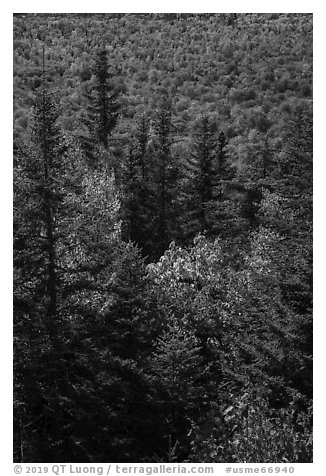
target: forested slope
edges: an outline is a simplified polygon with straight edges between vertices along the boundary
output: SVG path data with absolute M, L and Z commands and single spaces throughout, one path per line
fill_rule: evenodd
M 310 462 L 312 456 L 312 14 L 18 14 L 14 16 L 14 404 L 14 459 L 25 462 L 160 462 Z
M 235 18 L 223 14 L 171 16 L 148 14 L 144 15 L 51 15 L 19 16 L 14 19 L 14 74 L 16 98 L 15 105 L 17 126 L 24 129 L 28 120 L 31 92 L 40 86 L 42 69 L 42 45 L 46 44 L 46 58 L 47 76 L 52 86 L 60 90 L 60 103 L 65 108 L 62 120 L 64 128 L 73 130 L 85 106 L 85 93 L 90 86 L 95 48 L 104 44 L 108 51 L 110 67 L 117 83 L 124 93 L 124 115 L 128 120 L 140 112 L 152 110 L 157 96 L 164 90 L 173 98 L 179 134 L 184 136 L 204 105 L 206 110 L 214 114 L 229 139 L 246 136 L 251 128 L 264 133 L 271 128 L 270 135 L 280 138 L 288 121 L 293 115 L 296 105 L 306 98 L 311 100 L 312 86 L 312 15 L 298 14 L 238 14 Z

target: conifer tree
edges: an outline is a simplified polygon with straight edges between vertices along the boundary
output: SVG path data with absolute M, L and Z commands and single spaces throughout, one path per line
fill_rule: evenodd
M 26 449 L 26 457 L 37 459 L 51 453 L 50 447 L 60 438 L 60 427 L 63 423 L 63 414 L 60 402 L 60 394 L 66 392 L 67 384 L 65 373 L 65 329 L 62 310 L 60 265 L 58 255 L 60 236 L 60 220 L 66 212 L 63 205 L 65 188 L 70 185 L 64 172 L 64 159 L 66 152 L 66 145 L 56 125 L 58 116 L 55 105 L 50 95 L 43 86 L 36 99 L 34 107 L 34 124 L 32 130 L 32 145 L 27 150 L 21 147 L 18 153 L 15 166 L 14 223 L 14 317 L 16 344 L 15 349 L 15 361 L 16 375 L 22 375 L 21 365 L 25 366 L 23 381 L 15 386 L 19 403 L 16 415 L 21 435 L 21 447 Z M 33 440 L 38 442 L 34 448 L 35 453 L 30 452 L 30 448 L 25 439 L 31 443 L 31 434 Z M 35 350 L 27 345 L 28 340 L 35 341 Z M 33 396 L 33 381 L 35 385 Z
M 296 117 L 292 122 L 290 131 L 285 142 L 285 146 L 280 155 L 280 168 L 279 185 L 278 190 L 287 200 L 296 217 L 296 223 L 300 226 L 295 230 L 305 239 L 311 239 L 312 233 L 312 205 L 313 183 L 313 137 L 312 114 L 308 107 L 298 109 Z
M 85 124 L 87 128 L 87 134 L 80 137 L 81 143 L 87 158 L 94 163 L 94 153 L 96 156 L 96 151 L 99 146 L 107 150 L 109 145 L 109 139 L 118 121 L 120 107 L 119 100 L 119 94 L 112 84 L 112 75 L 110 74 L 107 53 L 106 49 L 99 49 L 96 55 L 93 71 L 94 78 L 93 89 L 88 95 L 89 102 Z
M 177 176 L 177 168 L 173 161 L 171 150 L 173 129 L 172 122 L 172 106 L 171 101 L 168 97 L 164 96 L 160 102 L 153 125 L 154 135 L 153 147 L 154 161 L 152 168 L 151 179 L 153 183 L 155 198 L 155 205 L 156 209 L 153 219 L 154 230 L 153 231 L 154 256 L 158 257 L 162 255 L 167 247 L 172 238 L 173 234 L 175 187 Z
M 87 169 L 80 161 L 80 151 L 70 149 L 69 139 L 63 137 L 55 126 L 56 112 L 50 96 L 44 92 L 36 103 L 33 145 L 26 153 L 22 150 L 16 160 L 15 175 L 15 247 L 14 252 L 15 288 L 14 305 L 15 327 L 15 448 L 17 461 L 75 461 L 108 460 L 129 461 L 141 417 L 135 406 L 144 383 L 136 362 L 142 349 L 147 347 L 142 333 L 149 334 L 145 325 L 139 325 L 138 312 L 142 290 L 141 263 L 133 246 L 120 243 L 119 204 L 113 175 L 103 167 L 99 170 Z M 129 412 L 136 415 L 128 420 L 125 416 Z M 52 228 L 47 224 L 50 215 Z
M 27 279 L 31 279 L 35 283 L 29 289 L 42 290 L 46 299 L 42 298 L 48 328 L 55 337 L 56 319 L 58 312 L 58 294 L 59 278 L 57 250 L 59 237 L 58 230 L 59 218 L 65 213 L 63 204 L 64 198 L 64 188 L 68 185 L 64 170 L 64 159 L 67 147 L 56 124 L 58 116 L 55 106 L 50 94 L 43 88 L 34 102 L 34 125 L 32 129 L 32 137 L 33 147 L 26 151 L 21 147 L 18 154 L 15 170 L 15 208 L 16 216 L 20 218 L 15 221 L 15 246 L 15 259 L 20 271 Z
M 208 116 L 204 115 L 200 119 L 194 135 L 192 153 L 185 166 L 184 190 L 182 199 L 188 219 L 186 234 L 192 237 L 199 232 L 205 232 L 209 235 L 220 235 L 224 236 L 232 233 L 231 226 L 233 210 L 230 192 L 234 173 L 227 161 L 227 140 L 222 131 L 216 140 L 214 123 L 210 121 Z
M 137 166 L 139 167 L 142 181 L 146 182 L 147 177 L 148 173 L 149 161 L 148 153 L 149 131 L 149 122 L 144 113 L 139 120 L 137 124 L 136 135 L 135 140 L 136 138 L 135 154 Z
M 132 149 L 130 148 L 124 163 L 123 178 L 123 194 L 122 205 L 123 209 L 122 214 L 122 238 L 126 241 L 130 240 L 133 242 L 137 242 L 137 231 L 139 231 L 138 225 L 139 213 L 139 204 L 138 200 L 139 182 L 138 170 L 137 170 L 135 157 Z
M 246 267 L 238 273 L 232 293 L 236 292 L 232 300 L 234 319 L 225 338 L 229 339 L 229 346 L 233 347 L 235 341 L 238 349 L 233 355 L 234 359 L 228 360 L 227 355 L 224 372 L 237 375 L 236 379 L 246 385 L 250 384 L 265 390 L 272 405 L 276 408 L 287 406 L 293 397 L 300 394 L 311 398 L 311 389 L 309 381 L 305 379 L 309 373 L 311 350 L 308 345 L 311 335 L 305 320 L 291 304 L 283 290 L 284 263 L 288 260 L 288 253 L 291 252 L 278 233 L 267 228 L 260 227 L 251 236 L 251 250 L 245 261 Z M 305 326 L 307 333 L 302 332 Z
M 189 441 L 187 441 L 187 434 L 190 428 L 190 419 L 197 419 L 207 404 L 207 388 L 205 388 L 204 383 L 208 376 L 208 367 L 205 367 L 204 360 L 201 354 L 201 348 L 199 342 L 194 335 L 172 319 L 163 334 L 159 339 L 154 352 L 150 359 L 150 372 L 152 376 L 153 393 L 155 393 L 156 403 L 159 407 L 159 415 L 161 430 L 170 446 L 175 447 L 175 455 L 169 454 L 167 459 L 171 461 L 171 456 L 181 455 L 185 457 L 189 452 Z
M 213 215 L 212 220 L 214 221 L 213 228 L 216 235 L 226 238 L 232 238 L 236 231 L 237 211 L 237 206 L 235 200 L 235 192 L 237 187 L 234 179 L 235 177 L 235 172 L 228 162 L 228 143 L 225 135 L 223 131 L 221 131 L 217 140 L 217 153 L 215 169 L 216 176 L 214 194 L 215 203 L 213 205 Z
M 117 101 L 118 94 L 112 87 L 110 83 L 111 78 L 110 78 L 107 54 L 106 50 L 103 49 L 98 52 L 95 63 L 94 72 L 96 80 L 95 90 L 97 96 L 93 111 L 96 115 L 95 126 L 96 133 L 100 143 L 107 149 L 108 144 L 108 137 L 112 132 L 118 121 L 119 105 Z
M 189 211 L 190 219 L 194 229 L 190 231 L 192 235 L 198 232 L 204 232 L 211 228 L 211 223 L 209 217 L 209 206 L 213 198 L 214 186 L 214 172 L 213 165 L 214 141 L 212 127 L 206 114 L 199 121 L 198 128 L 195 133 L 194 144 L 192 153 L 187 165 L 187 172 L 186 187 L 187 191 L 186 200 L 186 207 Z
M 122 179 L 122 227 L 123 239 L 126 241 L 130 240 L 138 246 L 141 252 L 144 257 L 152 257 L 153 249 L 153 222 L 155 199 L 155 192 L 153 184 L 152 175 L 153 171 L 149 168 L 149 153 L 148 149 L 149 135 L 149 124 L 144 114 L 138 121 L 135 136 L 132 140 L 129 150 L 123 164 Z

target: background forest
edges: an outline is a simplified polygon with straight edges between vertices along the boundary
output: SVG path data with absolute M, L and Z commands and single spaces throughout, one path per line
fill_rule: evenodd
M 312 462 L 312 14 L 14 14 L 14 461 L 27 462 Z

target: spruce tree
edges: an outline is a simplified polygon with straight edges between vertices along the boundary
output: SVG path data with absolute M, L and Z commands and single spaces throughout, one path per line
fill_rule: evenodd
M 142 181 L 146 182 L 147 177 L 148 173 L 149 161 L 148 152 L 149 130 L 149 122 L 145 114 L 143 114 L 138 121 L 137 126 L 135 140 L 136 138 L 135 153 L 135 157 L 136 163 L 140 170 L 140 174 Z
M 157 342 L 154 352 L 150 359 L 150 372 L 155 399 L 159 409 L 159 420 L 160 432 L 165 438 L 166 454 L 165 460 L 170 462 L 179 457 L 186 458 L 190 450 L 187 435 L 190 429 L 190 420 L 197 420 L 208 404 L 207 399 L 207 392 L 204 383 L 208 376 L 208 367 L 205 367 L 204 360 L 201 354 L 201 348 L 199 342 L 191 332 L 172 319 L 167 328 Z M 174 446 L 174 452 L 171 451 Z
M 112 83 L 112 76 L 110 73 L 107 52 L 105 49 L 99 49 L 96 55 L 93 70 L 93 88 L 87 96 L 88 102 L 87 116 L 85 121 L 85 125 L 87 130 L 86 134 L 81 135 L 80 138 L 86 157 L 94 164 L 95 157 L 98 147 L 102 147 L 107 151 L 109 144 L 109 138 L 118 122 L 120 107 L 119 98 L 119 94 Z
M 185 200 L 185 205 L 190 220 L 188 232 L 193 235 L 199 232 L 207 232 L 211 225 L 209 217 L 209 207 L 213 198 L 214 180 L 213 160 L 214 146 L 214 140 L 212 127 L 206 114 L 200 120 L 195 134 L 193 148 L 192 152 L 186 167 L 186 174 L 185 187 L 186 191 Z
M 31 136 L 32 144 L 20 148 L 17 154 L 14 173 L 14 317 L 15 333 L 15 376 L 22 376 L 22 380 L 14 386 L 18 403 L 15 424 L 19 426 L 21 451 L 20 458 L 40 460 L 51 454 L 51 446 L 59 442 L 63 416 L 61 397 L 67 390 L 65 351 L 66 332 L 62 310 L 60 265 L 58 256 L 60 236 L 60 220 L 66 212 L 63 205 L 65 190 L 67 186 L 64 162 L 67 146 L 56 124 L 58 116 L 54 102 L 47 90 L 43 87 L 36 97 L 34 108 L 34 123 Z M 33 350 L 28 341 L 36 342 Z M 23 373 L 21 366 L 25 368 Z
M 312 114 L 309 107 L 298 108 L 296 116 L 292 122 L 282 152 L 281 150 L 279 165 L 280 171 L 278 191 L 287 199 L 289 205 L 295 214 L 298 226 L 296 232 L 304 239 L 310 240 L 312 236 L 312 207 L 313 185 L 313 135 Z
M 214 231 L 214 234 L 225 238 L 233 238 L 236 231 L 236 225 L 237 207 L 235 199 L 237 186 L 235 180 L 235 174 L 234 170 L 230 165 L 228 161 L 228 143 L 225 135 L 222 130 L 217 137 L 217 150 L 215 162 L 215 172 L 216 176 L 215 180 L 213 212 L 212 219 L 214 223 L 212 227 Z
M 157 258 L 163 254 L 173 236 L 173 226 L 175 211 L 175 187 L 177 176 L 177 169 L 176 164 L 174 164 L 171 150 L 173 133 L 172 116 L 172 107 L 171 100 L 165 96 L 161 100 L 153 124 L 154 137 L 153 146 L 153 153 L 154 157 L 151 174 L 151 178 L 155 195 L 155 205 L 156 209 L 153 218 L 153 255 Z
M 87 168 L 80 160 L 80 150 L 71 148 L 70 140 L 62 135 L 55 125 L 57 115 L 50 95 L 44 92 L 36 102 L 32 146 L 19 151 L 15 161 L 14 272 L 15 376 L 15 460 L 20 461 L 58 462 L 102 460 L 130 461 L 142 418 L 136 403 L 143 398 L 144 379 L 138 365 L 146 348 L 148 329 L 139 319 L 140 297 L 143 289 L 141 260 L 132 246 L 122 243 L 120 238 L 119 203 L 113 174 L 103 166 L 99 169 Z M 48 223 L 49 215 L 52 219 L 50 228 Z
M 205 232 L 211 236 L 221 235 L 225 237 L 232 234 L 232 217 L 235 212 L 232 202 L 231 192 L 233 184 L 234 173 L 227 160 L 227 143 L 225 135 L 222 131 L 217 138 L 214 124 L 207 115 L 203 115 L 198 122 L 194 134 L 191 155 L 185 165 L 183 182 L 184 186 L 182 197 L 184 212 L 187 216 L 188 220 L 184 233 L 191 238 L 197 233 Z
M 109 73 L 109 69 L 107 53 L 105 49 L 103 49 L 98 52 L 95 63 L 94 69 L 94 73 L 96 80 L 95 91 L 96 89 L 96 100 L 93 111 L 94 111 L 96 115 L 95 126 L 96 134 L 101 144 L 107 149 L 108 144 L 108 137 L 112 132 L 118 121 L 119 105 L 117 101 L 118 93 L 115 91 L 110 83 L 111 78 Z
M 138 121 L 136 127 L 136 132 L 125 158 L 122 169 L 122 211 L 121 209 L 123 239 L 126 241 L 130 240 L 138 246 L 143 256 L 151 259 L 153 252 L 153 237 L 154 229 L 152 221 L 153 221 L 155 202 L 155 192 L 152 175 L 153 171 L 150 169 L 149 158 L 149 122 L 143 114 Z

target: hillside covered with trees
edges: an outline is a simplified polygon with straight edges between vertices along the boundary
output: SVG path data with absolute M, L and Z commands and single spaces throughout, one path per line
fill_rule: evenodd
M 313 164 L 312 93 L 312 14 L 220 14 L 14 14 L 14 459 L 18 462 L 312 462 L 312 168 Z

